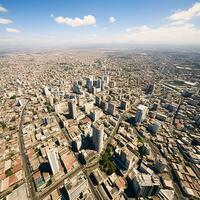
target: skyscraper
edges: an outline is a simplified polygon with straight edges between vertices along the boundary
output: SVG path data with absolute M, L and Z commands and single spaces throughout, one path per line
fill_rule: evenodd
M 68 103 L 69 114 L 71 118 L 76 119 L 77 115 L 76 106 L 76 102 L 74 98 L 72 101 L 71 99 Z
M 128 108 L 130 103 L 128 101 L 122 100 L 121 103 L 120 107 L 122 108 L 120 109 L 127 110 Z
M 95 108 L 91 110 L 90 113 L 90 118 L 93 120 L 91 121 L 95 121 L 102 117 L 103 113 L 101 109 L 99 108 Z
M 50 92 L 48 87 L 46 85 L 44 88 L 44 93 L 46 96 L 50 96 L 51 94 L 51 92 Z
M 95 105 L 99 107 L 101 106 L 101 101 L 102 101 L 100 96 L 96 96 L 95 99 Z
M 148 111 L 148 107 L 147 107 L 143 105 L 139 105 L 137 109 L 137 112 L 135 117 L 135 121 L 136 123 L 140 123 L 143 122 L 146 117 Z
M 92 92 L 93 82 L 93 77 L 88 77 L 90 78 L 86 78 L 86 86 L 89 92 Z
M 149 83 L 146 88 L 145 92 L 148 96 L 148 94 L 151 95 L 153 94 L 155 86 L 154 84 Z
M 110 81 L 110 79 L 109 75 L 104 75 L 102 78 L 102 79 L 106 85 L 108 85 Z
M 97 81 L 97 88 L 101 88 L 102 82 L 101 78 L 100 80 L 99 78 Z
M 72 88 L 73 92 L 78 94 L 82 94 L 81 87 L 78 83 L 78 81 L 74 81 L 73 83 L 73 87 Z
M 102 153 L 101 152 L 103 149 L 103 145 L 104 129 L 104 125 L 102 124 L 100 125 L 96 123 L 92 125 L 93 130 L 93 134 L 92 139 L 95 149 L 98 153 Z
M 50 149 L 52 150 L 47 150 L 47 156 L 52 170 L 53 174 L 56 174 L 61 171 L 61 167 L 58 155 L 56 149 Z
M 108 114 L 113 115 L 115 115 L 116 109 L 116 107 L 114 103 L 109 102 L 108 105 L 108 109 L 107 110 Z
M 156 172 L 161 173 L 163 173 L 164 169 L 167 167 L 167 163 L 166 159 L 160 156 L 157 156 L 155 163 L 155 167 L 154 165 Z
M 157 195 L 160 189 L 160 182 L 158 177 L 154 175 L 150 175 L 139 173 L 138 175 L 137 173 L 133 180 L 133 187 L 135 192 L 138 198 L 139 197 L 148 197 L 152 196 Z
M 134 154 L 126 147 L 124 146 L 121 150 L 120 155 L 120 159 L 124 168 L 127 170 L 130 169 L 131 166 L 132 168 L 133 162 L 135 158 Z

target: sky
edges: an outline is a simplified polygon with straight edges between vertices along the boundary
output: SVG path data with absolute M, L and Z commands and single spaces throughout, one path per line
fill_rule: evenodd
M 65 46 L 76 45 L 105 44 L 126 44 L 179 45 L 200 45 L 200 0 L 185 0 L 0 0 L 0 45 L 8 46 L 17 45 L 67 45 Z

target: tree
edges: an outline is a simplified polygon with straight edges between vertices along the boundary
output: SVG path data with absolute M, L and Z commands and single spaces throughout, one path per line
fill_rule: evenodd
M 109 145 L 107 149 L 106 150 L 106 151 L 102 157 L 102 159 L 100 161 L 100 169 L 106 173 L 108 175 L 110 175 L 116 171 L 116 168 L 112 161 L 110 159 L 110 154 L 112 151 L 112 146 Z
M 0 126 L 4 129 L 3 130 L 6 128 L 6 124 L 4 122 L 0 122 Z
M 9 98 L 11 99 L 16 99 L 16 95 L 14 95 Z
M 5 171 L 6 177 L 11 176 L 13 173 L 11 168 L 10 168 Z

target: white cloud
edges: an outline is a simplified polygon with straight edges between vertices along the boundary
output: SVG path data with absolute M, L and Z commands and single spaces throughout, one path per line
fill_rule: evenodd
M 114 18 L 113 16 L 109 18 L 109 21 L 112 23 L 116 22 L 115 16 Z
M 13 21 L 9 19 L 1 18 L 0 19 L 0 24 L 8 24 L 13 23 Z
M 200 44 L 200 28 L 189 22 L 195 17 L 200 16 L 200 3 L 197 3 L 187 10 L 177 11 L 173 14 L 170 16 L 166 18 L 170 20 L 170 22 L 169 23 L 165 25 L 152 28 L 146 25 L 141 26 L 137 27 L 131 27 L 126 29 L 126 34 L 121 35 L 119 39 L 123 42 L 127 42 L 147 44 Z
M 182 20 L 178 20 L 180 21 L 174 21 L 169 24 L 172 26 L 180 26 L 186 24 L 186 21 Z
M 4 7 L 0 5 L 0 12 L 7 12 L 7 9 Z
M 194 17 L 200 16 L 200 2 L 196 2 L 198 3 L 195 3 L 192 7 L 187 10 L 180 10 L 175 12 L 175 13 L 168 17 L 169 20 L 174 21 L 188 21 L 192 19 Z
M 151 29 L 147 26 L 145 25 L 142 26 L 138 27 L 131 27 L 126 29 L 127 32 L 140 31 L 147 31 Z
M 81 19 L 77 17 L 73 19 L 71 18 L 66 17 L 66 18 L 62 16 L 56 17 L 54 19 L 57 23 L 62 24 L 63 24 L 74 27 L 83 26 L 94 25 L 96 24 L 96 20 L 94 16 L 90 15 L 86 15 L 88 16 L 84 16 L 83 19 Z
M 20 30 L 12 28 L 6 28 L 6 31 L 9 32 L 13 33 L 17 33 L 22 32 Z
M 178 25 L 172 25 L 170 24 L 168 25 L 155 28 L 151 28 L 145 25 L 144 25 L 140 27 L 136 27 L 132 28 L 132 30 L 128 29 L 129 31 L 128 33 L 120 36 L 120 40 L 123 42 L 141 43 L 144 44 L 200 44 L 200 33 L 200 29 L 197 28 L 192 24 L 187 23 L 187 24 L 176 26 Z

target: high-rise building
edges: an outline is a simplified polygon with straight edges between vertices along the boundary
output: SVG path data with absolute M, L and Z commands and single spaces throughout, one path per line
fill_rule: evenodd
M 140 150 L 141 148 L 141 153 L 144 155 L 150 155 L 151 149 L 148 143 L 144 143 L 141 147 Z
M 92 87 L 92 94 L 96 94 L 97 92 L 97 88 L 96 87 Z
M 73 85 L 72 89 L 74 93 L 81 94 L 82 93 L 81 88 L 81 87 L 78 83 L 78 81 L 74 81 L 73 84 Z
M 103 82 L 107 85 L 109 84 L 110 80 L 110 79 L 109 75 L 104 75 L 102 78 Z
M 108 103 L 108 107 L 107 110 L 108 114 L 115 115 L 116 107 L 114 103 Z
M 47 156 L 52 170 L 53 174 L 56 174 L 60 172 L 61 171 L 61 167 L 57 151 L 55 150 L 57 149 L 52 148 L 54 149 L 47 150 Z
M 87 193 L 89 188 L 87 179 L 84 174 L 83 175 L 80 171 L 80 173 L 69 180 L 66 181 L 65 186 L 65 187 L 67 191 L 69 196 L 69 200 L 74 200 L 81 199 L 81 196 L 83 196 Z
M 103 75 L 101 78 L 101 90 L 103 91 L 105 88 L 105 86 L 108 86 L 110 81 L 110 79 L 109 75 Z
M 167 166 L 167 162 L 166 159 L 160 156 L 157 156 L 157 158 L 155 162 L 155 167 L 154 165 L 156 172 L 161 173 L 162 173 Z
M 97 88 L 101 88 L 102 82 L 101 78 L 100 80 L 99 78 L 97 81 Z
M 46 96 L 50 96 L 51 94 L 51 92 L 50 92 L 48 87 L 46 85 L 44 88 L 44 93 Z
M 155 86 L 154 84 L 149 83 L 146 88 L 145 94 L 146 92 L 147 96 L 148 94 L 151 95 L 153 94 Z
M 105 84 L 103 80 L 101 82 L 101 89 L 103 92 L 105 85 Z
M 86 86 L 89 92 L 92 92 L 93 82 L 93 78 L 91 77 L 87 78 L 86 79 Z
M 91 121 L 96 121 L 97 120 L 103 116 L 103 113 L 101 109 L 99 108 L 95 108 L 91 110 L 90 113 L 90 118 L 93 120 Z
M 95 99 L 95 105 L 99 107 L 101 106 L 101 97 L 100 96 L 96 96 Z
M 55 103 L 54 109 L 55 107 L 55 111 L 58 115 L 58 113 L 66 113 L 67 111 L 67 103 L 65 100 L 60 102 L 56 104 Z
M 53 95 L 50 95 L 48 99 L 51 106 L 53 107 L 54 105 L 54 99 Z
M 127 101 L 122 100 L 121 103 L 121 107 L 120 105 L 121 109 L 126 110 L 128 109 L 130 103 Z
M 98 153 L 101 153 L 102 149 L 103 151 L 103 146 L 104 130 L 104 125 L 102 124 L 100 125 L 96 123 L 92 125 L 93 131 L 92 139 L 95 149 Z
M 159 131 L 161 124 L 159 121 L 154 121 L 154 122 L 148 125 L 148 130 L 153 134 L 155 134 Z
M 77 118 L 76 103 L 75 99 L 73 99 L 69 101 L 68 104 L 69 114 L 71 118 L 76 119 Z
M 101 108 L 105 111 L 107 111 L 108 107 L 108 103 L 105 101 L 101 101 Z
M 132 181 L 134 190 L 138 198 L 139 197 L 148 197 L 153 196 L 158 194 L 160 190 L 160 183 L 159 178 L 155 175 L 150 175 L 139 173 L 137 174 L 136 174 Z
M 87 114 L 91 113 L 90 112 L 94 107 L 94 101 L 93 100 L 86 102 L 84 105 L 84 109 Z
M 152 112 L 153 111 L 156 111 L 159 107 L 159 102 L 155 102 L 151 107 Z
M 178 104 L 172 103 L 168 105 L 167 109 L 171 112 L 175 112 L 177 110 L 178 106 Z
M 135 156 L 128 148 L 124 146 L 121 150 L 120 155 L 120 159 L 123 166 L 126 170 L 130 169 L 130 166 L 131 168 L 133 164 L 136 157 Z
M 137 112 L 135 117 L 135 121 L 136 123 L 140 123 L 143 122 L 146 117 L 148 111 L 148 107 L 147 107 L 143 105 L 139 105 L 137 109 Z

